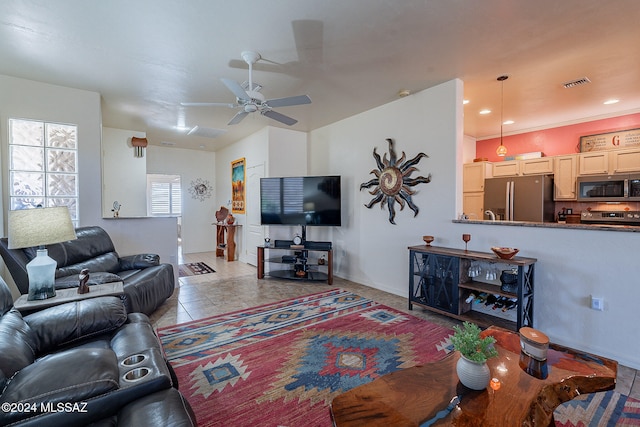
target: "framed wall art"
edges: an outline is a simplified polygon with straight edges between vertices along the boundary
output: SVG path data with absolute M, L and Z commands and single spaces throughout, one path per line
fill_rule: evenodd
M 232 194 L 232 213 L 239 213 L 244 214 L 245 212 L 246 195 L 245 190 L 246 168 L 246 162 L 244 157 L 231 162 L 231 172 Z

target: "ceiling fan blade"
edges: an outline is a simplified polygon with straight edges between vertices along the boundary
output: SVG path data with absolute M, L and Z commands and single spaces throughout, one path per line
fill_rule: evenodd
M 263 115 L 280 122 L 282 123 L 290 126 L 296 124 L 297 120 L 272 110 L 270 110 L 262 112 Z
M 237 98 L 247 101 L 251 101 L 251 97 L 247 93 L 240 84 L 233 80 L 224 78 L 221 78 L 221 80 L 228 88 L 228 89 L 232 91 Z
M 262 57 L 261 60 L 255 64 L 253 64 L 253 70 L 257 71 L 274 72 L 279 73 L 283 72 L 284 68 L 282 64 L 279 64 L 273 61 L 270 61 Z M 233 68 L 243 69 L 248 70 L 248 65 L 245 61 L 241 60 L 230 60 L 228 65 Z M 270 63 L 263 63 L 268 62 Z
M 234 125 L 238 123 L 244 119 L 249 113 L 248 113 L 244 111 L 240 111 L 234 116 L 228 124 L 229 125 Z
M 216 107 L 218 106 L 222 107 L 222 106 L 231 108 L 235 108 L 239 106 L 237 104 L 227 103 L 207 103 L 187 102 L 183 102 L 179 104 L 182 106 L 191 107 L 212 106 Z
M 311 99 L 306 95 L 300 95 L 302 96 L 297 96 L 281 98 L 268 100 L 266 102 L 268 106 L 274 108 L 281 107 L 298 105 L 307 104 L 311 104 Z

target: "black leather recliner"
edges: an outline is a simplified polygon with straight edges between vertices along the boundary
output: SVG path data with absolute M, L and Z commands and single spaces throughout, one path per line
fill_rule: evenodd
M 140 313 L 127 314 L 122 301 L 116 297 L 100 297 L 63 304 L 24 316 L 14 307 L 10 291 L 4 280 L 0 279 L 0 425 L 51 426 L 82 426 L 90 424 L 112 426 L 196 426 L 195 416 L 190 406 L 177 389 L 177 383 L 147 316 Z
M 47 246 L 48 255 L 57 262 L 55 289 L 77 287 L 79 283 L 78 276 L 82 269 L 87 268 L 90 273 L 89 285 L 118 281 L 122 281 L 124 286 L 124 302 L 128 313 L 142 313 L 150 315 L 173 293 L 175 286 L 175 279 L 172 265 L 167 263 L 161 264 L 157 254 L 144 254 L 120 257 L 115 250 L 113 243 L 107 232 L 98 226 L 76 228 L 77 239 Z M 20 293 L 27 294 L 29 284 L 26 266 L 36 255 L 37 248 L 8 249 L 8 239 L 3 237 L 0 241 L 0 253 Z

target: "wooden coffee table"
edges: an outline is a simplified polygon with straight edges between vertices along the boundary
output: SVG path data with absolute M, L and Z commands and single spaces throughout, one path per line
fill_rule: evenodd
M 446 409 L 452 399 L 456 396 L 461 400 L 450 413 L 440 413 L 444 417 L 434 422 L 434 426 L 452 425 L 457 426 L 553 426 L 553 410 L 559 405 L 581 394 L 609 390 L 615 387 L 617 371 L 617 362 L 561 346 L 551 344 L 548 353 L 548 377 L 543 380 L 532 377 L 519 367 L 520 347 L 518 334 L 501 328 L 491 327 L 482 333 L 496 337 L 499 356 L 488 361 L 492 376 L 500 380 L 500 387 L 497 391 L 490 388 L 480 391 L 470 390 L 459 383 L 455 367 L 460 353 L 455 352 L 436 362 L 406 369 L 389 374 L 337 396 L 330 405 L 335 427 L 364 426 L 408 426 L 415 427 L 435 417 L 438 412 Z

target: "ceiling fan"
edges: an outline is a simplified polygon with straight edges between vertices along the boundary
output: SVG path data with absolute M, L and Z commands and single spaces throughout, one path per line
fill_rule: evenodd
M 182 106 L 225 106 L 230 108 L 239 109 L 238 113 L 232 118 L 228 125 L 233 125 L 238 123 L 244 119 L 249 113 L 258 112 L 263 115 L 277 121 L 290 126 L 296 124 L 297 120 L 273 110 L 273 108 L 299 105 L 311 103 L 311 99 L 306 95 L 296 96 L 266 100 L 264 96 L 260 91 L 263 87 L 258 84 L 254 84 L 252 78 L 252 73 L 253 65 L 262 58 L 259 53 L 250 51 L 245 51 L 240 54 L 249 67 L 249 80 L 242 85 L 231 79 L 222 78 L 221 80 L 236 97 L 236 103 L 181 103 Z

